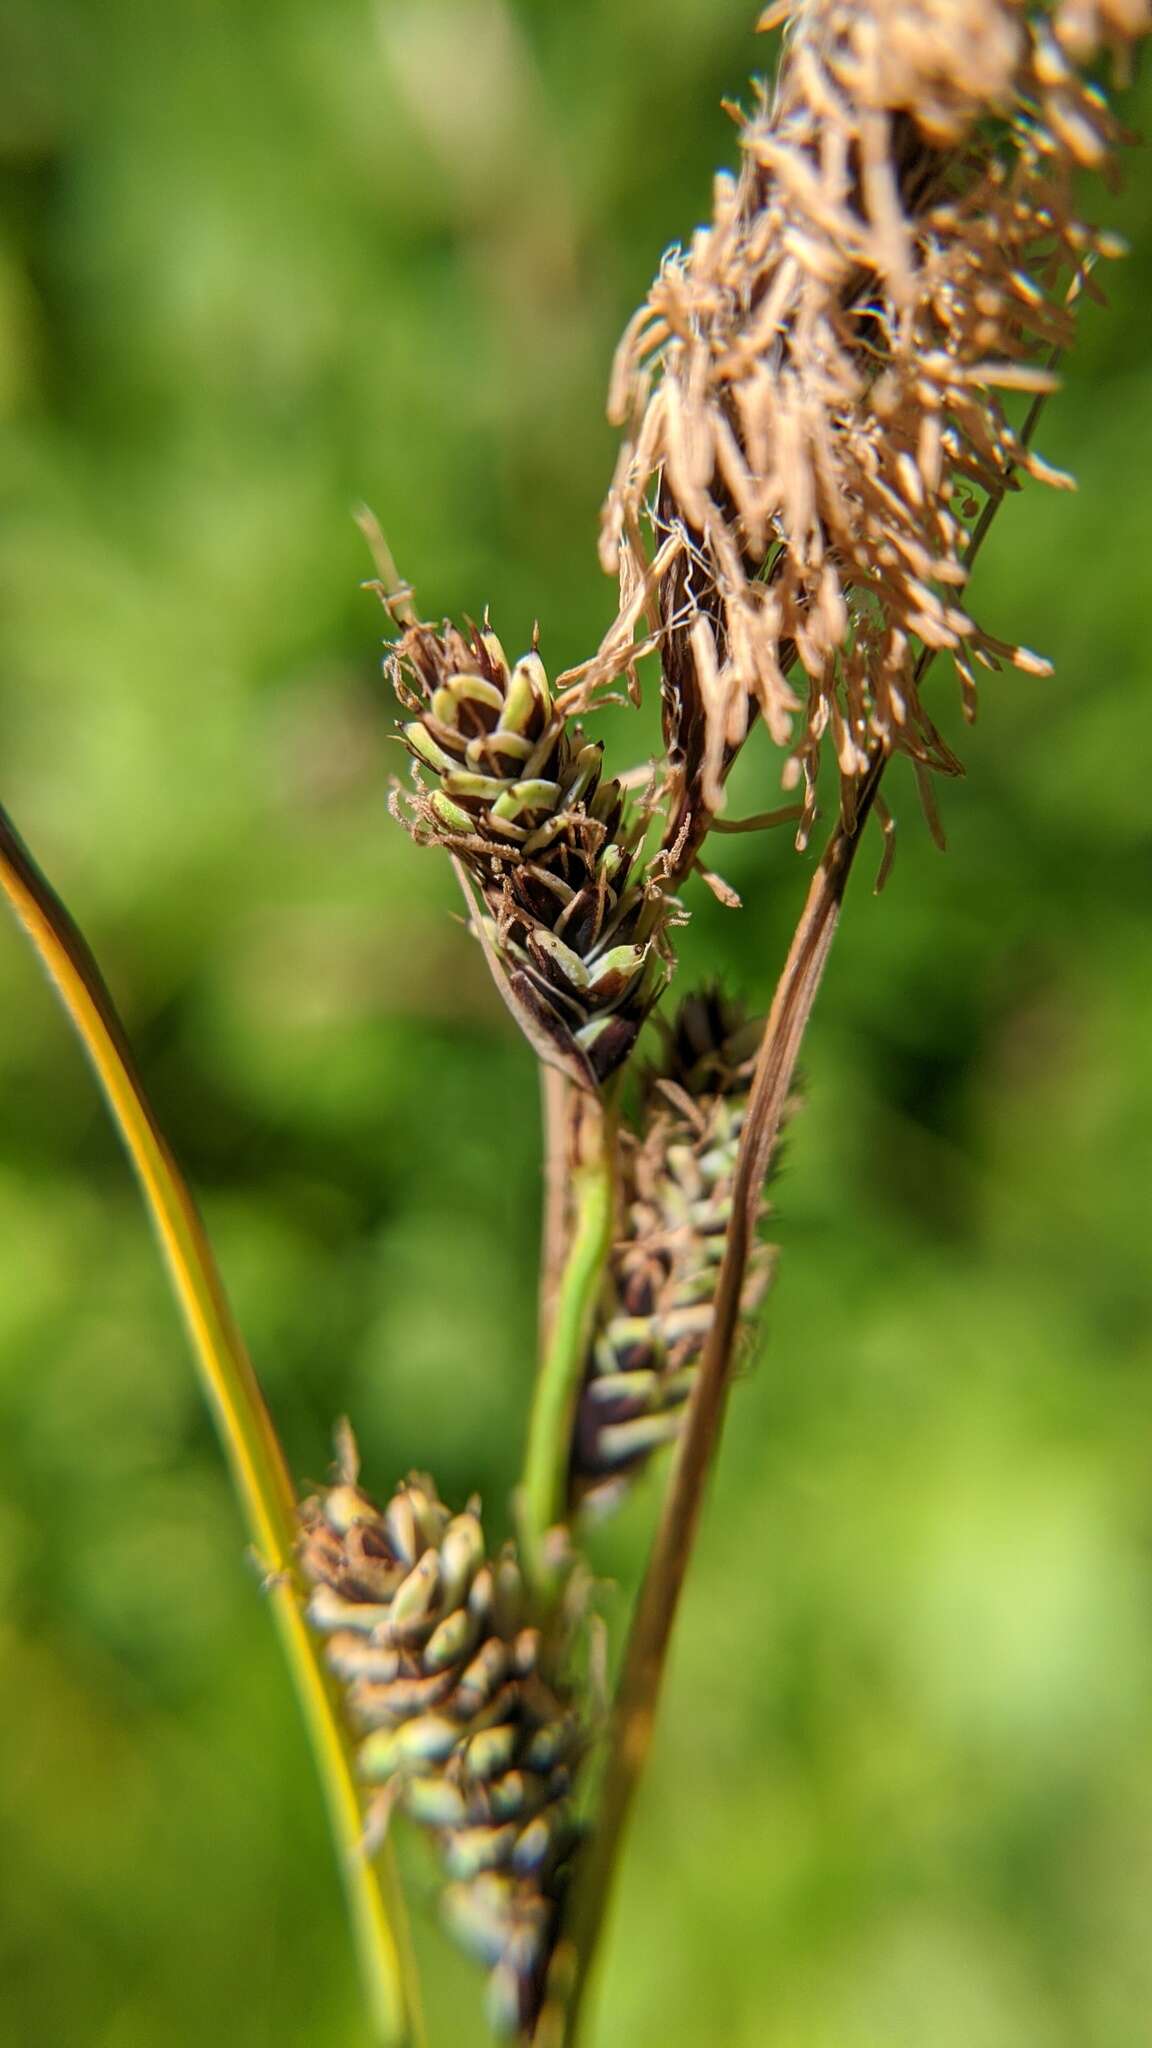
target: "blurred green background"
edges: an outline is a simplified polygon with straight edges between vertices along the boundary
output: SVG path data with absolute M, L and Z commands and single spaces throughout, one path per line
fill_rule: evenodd
M 602 404 L 613 342 L 668 242 L 692 230 L 733 137 L 718 104 L 761 61 L 746 0 L 409 0 L 0 0 L 0 789 L 103 958 L 172 1138 L 192 1174 L 297 1474 L 323 1476 L 334 1417 L 352 1414 L 375 1487 L 429 1464 L 450 1499 L 479 1487 L 501 1532 L 531 1374 L 539 1171 L 534 1073 L 457 921 L 450 877 L 385 815 L 394 751 L 355 501 L 374 505 L 426 612 L 491 609 L 512 652 L 539 618 L 553 671 L 587 654 L 612 612 L 594 530 L 615 449 Z M 1141 162 L 1100 209 L 1134 241 L 1043 425 L 1044 452 L 1079 474 L 1080 500 L 1033 490 L 1002 517 L 978 574 L 985 620 L 1056 657 L 1056 680 L 990 679 L 964 783 L 942 791 L 950 857 L 929 846 L 909 781 L 893 778 L 900 852 L 883 899 L 859 875 L 806 1055 L 808 1099 L 777 1196 L 783 1260 L 760 1363 L 738 1390 L 621 1888 L 594 2037 L 600 2048 L 1138 2048 L 1152 2025 L 1152 1287 L 1149 1257 L 1152 657 L 1146 618 L 1152 545 L 1152 180 Z M 332 1860 L 302 1735 L 146 1224 L 91 1081 L 14 927 L 0 931 L 0 2040 L 75 2048 L 345 2048 L 364 2039 Z M 765 1003 L 807 872 L 784 838 L 732 841 L 726 871 L 748 906 L 737 916 L 695 890 L 683 956 Z M 436 2043 L 479 2043 L 477 1981 L 434 1928 L 432 1865 L 405 1839 Z M 597 1548 L 604 1572 L 633 1582 L 651 1502 L 639 1501 Z M 741 768 L 740 803 L 776 802 L 777 766 L 758 742 Z M 652 742 L 615 720 L 617 765 Z M 962 728 L 943 666 L 935 690 L 953 738 Z

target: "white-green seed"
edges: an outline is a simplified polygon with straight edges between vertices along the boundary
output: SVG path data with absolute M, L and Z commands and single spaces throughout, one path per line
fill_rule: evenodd
M 486 1729 L 471 1737 L 465 1744 L 464 1754 L 468 1769 L 474 1777 L 484 1780 L 490 1779 L 508 1770 L 515 1755 L 519 1732 L 514 1726 L 507 1724 Z
M 445 1865 L 450 1876 L 461 1879 L 470 1879 L 482 1872 L 506 1867 L 513 1854 L 517 1842 L 516 1829 L 511 1823 L 500 1826 L 466 1827 L 451 1834 L 444 1846 Z
M 461 674 L 452 677 L 435 689 L 432 698 L 432 713 L 443 725 L 452 726 L 457 724 L 459 707 L 466 703 L 478 704 L 499 714 L 504 704 L 504 695 L 498 687 L 480 676 L 472 674 Z
M 477 1619 L 465 1606 L 454 1610 L 436 1627 L 423 1652 L 423 1660 L 429 1671 L 439 1672 L 450 1666 L 458 1664 L 471 1650 L 476 1640 L 478 1629 Z
M 397 1638 L 402 1638 L 427 1625 L 439 1596 L 439 1560 L 436 1551 L 427 1551 L 409 1573 L 398 1589 L 391 1602 L 390 1621 L 391 1630 Z
M 309 1600 L 308 1615 L 313 1627 L 325 1634 L 346 1630 L 368 1636 L 378 1629 L 387 1629 L 391 1615 L 391 1603 L 377 1603 L 346 1600 L 327 1584 L 322 1583 L 316 1586 Z
M 445 1762 L 458 1744 L 461 1732 L 459 1724 L 445 1716 L 429 1714 L 410 1721 L 394 1731 L 378 1731 L 369 1735 L 359 1748 L 358 1755 L 361 1771 L 369 1780 L 380 1781 L 406 1765 Z
M 467 1819 L 467 1805 L 461 1790 L 443 1776 L 421 1776 L 410 1779 L 404 1786 L 404 1805 L 411 1818 L 424 1825 L 436 1828 L 455 1828 L 463 1826 Z

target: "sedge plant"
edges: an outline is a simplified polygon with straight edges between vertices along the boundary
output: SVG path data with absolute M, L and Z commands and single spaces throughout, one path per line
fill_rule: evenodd
M 490 1545 L 479 1500 L 444 1501 L 432 1474 L 408 1474 L 390 1493 L 362 1475 L 352 1428 L 340 1423 L 331 1484 L 299 1500 L 198 1218 L 90 950 L 11 825 L 0 823 L 3 886 L 79 1032 L 140 1178 L 264 1576 L 323 1782 L 363 1976 L 368 2031 L 380 2045 L 421 2042 L 420 2001 L 388 1839 L 396 1823 L 425 1830 L 436 1848 L 446 1924 L 483 1967 L 492 2031 L 546 2048 L 575 2043 L 630 1809 L 646 1761 L 668 1650 L 736 1367 L 773 1273 L 765 1194 L 795 1097 L 797 1063 L 859 849 L 875 829 L 881 881 L 892 857 L 887 778 L 910 772 L 934 834 L 937 780 L 960 772 L 927 681 L 942 656 L 972 717 L 981 674 L 1048 666 L 967 608 L 970 568 L 1003 501 L 1027 482 L 1066 485 L 1035 445 L 1039 415 L 1113 240 L 1084 216 L 1086 180 L 1110 170 L 1123 137 L 1101 81 L 1128 66 L 1152 23 L 1146 0 L 801 0 L 769 8 L 761 26 L 783 29 L 776 72 L 738 113 L 739 168 L 717 175 L 709 220 L 669 255 L 620 344 L 609 395 L 622 446 L 604 510 L 600 558 L 618 586 L 618 611 L 586 662 L 551 678 L 545 625 L 522 655 L 507 652 L 490 620 L 427 621 L 367 517 L 388 626 L 387 664 L 410 768 L 390 808 L 416 841 L 455 869 L 470 934 L 541 1076 L 546 1194 L 540 1273 L 540 1349 L 509 1543 Z M 800 854 L 828 826 L 764 1020 L 717 986 L 677 987 L 676 937 L 701 886 L 738 907 L 721 876 L 725 832 L 790 828 Z M 648 1562 L 614 1657 L 615 1682 L 605 1702 L 586 1534 L 648 1469 L 655 1511 Z M 599 710 L 659 690 L 662 752 L 611 774 L 594 728 Z M 757 727 L 778 759 L 761 814 L 739 821 L 726 815 L 727 779 Z

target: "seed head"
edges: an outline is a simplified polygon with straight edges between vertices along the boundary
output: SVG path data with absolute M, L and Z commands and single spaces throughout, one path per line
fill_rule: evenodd
M 504 998 L 541 1057 L 563 1068 L 581 1087 L 597 1088 L 627 1056 L 667 977 L 669 898 L 640 858 L 646 820 L 627 817 L 621 785 L 602 775 L 602 749 L 564 719 L 535 648 L 511 666 L 493 632 L 472 627 L 466 636 L 447 622 L 441 630 L 419 623 L 404 632 L 389 662 L 397 695 L 412 715 L 401 731 L 416 764 L 416 787 L 401 810 L 416 838 L 448 848 L 467 882 L 480 937 Z
M 611 1253 L 605 1302 L 596 1328 L 577 1414 L 572 1469 L 574 1494 L 599 1509 L 610 1507 L 653 1452 L 676 1439 L 705 1342 L 731 1208 L 732 1186 L 760 1027 L 714 987 L 687 996 L 664 1029 L 663 1057 L 644 1074 L 637 1129 L 622 1138 L 625 1231 Z M 774 1253 L 763 1243 L 751 1253 L 743 1302 L 745 1322 L 750 1324 L 770 1281 Z
M 558 1675 L 567 1647 L 553 1620 L 546 1635 L 534 1623 L 514 1550 L 489 1558 L 476 1502 L 452 1517 L 427 1475 L 411 1475 L 382 1511 L 359 1487 L 354 1444 L 345 1429 L 337 1483 L 301 1507 L 302 1568 L 313 1586 L 309 1620 L 327 1639 L 327 1662 L 344 1689 L 348 1714 L 354 1725 L 369 1828 L 376 1803 L 397 1804 L 437 1837 L 446 1874 L 444 1915 L 457 1936 L 489 1969 L 489 2014 L 498 2033 L 529 2031 L 538 2011 L 577 1828 L 571 1783 L 585 1744 L 583 1727 Z
M 774 94 L 761 93 L 740 124 L 742 170 L 717 178 L 711 221 L 668 259 L 620 345 L 609 408 L 627 434 L 605 515 L 602 556 L 630 600 L 658 547 L 675 544 L 660 589 L 666 737 L 678 785 L 672 835 L 721 808 L 725 776 L 756 709 L 786 756 L 784 786 L 804 785 L 806 834 L 822 750 L 833 748 L 847 814 L 875 753 L 906 752 L 921 768 L 955 773 L 959 765 L 923 705 L 919 687 L 927 657 L 946 649 L 959 673 L 966 712 L 975 711 L 974 666 L 1046 670 L 1037 655 L 997 638 L 967 612 L 963 595 L 977 527 L 1022 474 L 1067 485 L 1030 447 L 1021 409 L 1053 386 L 1053 361 L 1073 341 L 1075 300 L 1113 243 L 1080 218 L 1073 184 L 1082 169 L 1107 170 L 1119 135 L 1102 93 L 1078 69 L 1104 40 L 1123 53 L 1152 23 L 1147 0 L 1065 0 L 1046 9 L 1011 0 L 806 0 L 768 10 L 763 26 L 789 21 Z

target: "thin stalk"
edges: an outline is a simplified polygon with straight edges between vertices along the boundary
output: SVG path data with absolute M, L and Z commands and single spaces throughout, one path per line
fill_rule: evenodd
M 544 1357 L 550 1340 L 553 1313 L 564 1264 L 567 1243 L 569 1198 L 568 1155 L 570 1116 L 569 1102 L 571 1086 L 566 1076 L 550 1064 L 540 1062 L 540 1085 L 543 1134 L 543 1205 L 540 1260 L 538 1354 Z
M 549 1593 L 554 1580 L 554 1563 L 549 1554 L 549 1536 L 566 1521 L 573 1424 L 605 1265 L 612 1238 L 615 1202 L 615 1110 L 612 1101 L 583 1098 L 573 1129 L 573 1150 L 568 1173 L 571 1231 L 558 1282 L 548 1336 L 534 1392 L 518 1501 L 518 1511 L 525 1566 L 539 1590 Z
M 860 796 L 852 828 L 837 826 L 814 877 L 776 989 L 758 1057 L 734 1180 L 732 1214 L 713 1305 L 712 1321 L 683 1425 L 653 1547 L 632 1622 L 606 1741 L 607 1759 L 594 1830 L 575 1882 L 564 1960 L 569 1987 L 538 2033 L 539 2043 L 576 2043 L 583 1994 L 603 1923 L 623 1835 L 650 1746 L 667 1653 L 726 1404 L 748 1257 L 755 1241 L 762 1186 L 770 1164 L 804 1036 L 836 930 L 845 886 L 885 764 L 878 755 Z
M 202 1388 L 216 1425 L 249 1534 L 265 1577 L 272 1611 L 306 1725 L 335 1843 L 374 2041 L 381 2048 L 418 2048 L 424 2037 L 404 1905 L 389 1852 L 373 1863 L 363 1847 L 363 1817 L 352 1752 L 316 1640 L 305 1619 L 305 1598 L 296 1560 L 297 1518 L 292 1481 L 264 1398 L 231 1311 L 202 1222 L 149 1102 L 111 996 L 83 936 L 0 807 L 0 884 L 54 984 L 95 1072 L 140 1183 L 192 1344 Z

